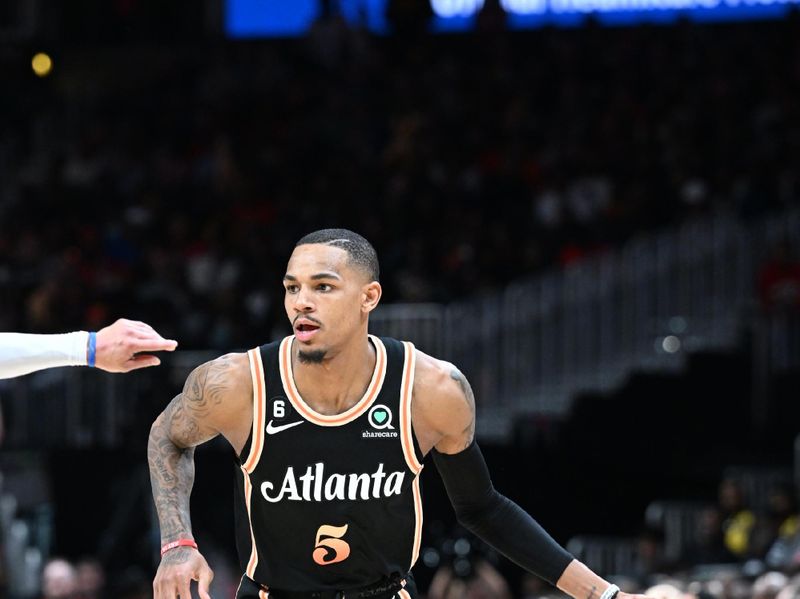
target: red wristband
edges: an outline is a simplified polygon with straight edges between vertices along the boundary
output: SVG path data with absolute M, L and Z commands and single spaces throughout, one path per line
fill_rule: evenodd
M 190 547 L 197 549 L 198 547 L 197 543 L 193 540 L 189 539 L 181 539 L 165 544 L 161 549 L 161 556 L 163 557 L 165 553 L 173 549 L 185 546 Z

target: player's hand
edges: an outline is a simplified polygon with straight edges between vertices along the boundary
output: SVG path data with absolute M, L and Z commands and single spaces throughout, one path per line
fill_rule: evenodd
M 616 595 L 616 599 L 653 599 L 653 597 L 647 595 L 639 594 L 634 594 L 626 593 L 621 591 Z
M 181 547 L 169 551 L 163 556 L 153 583 L 154 599 L 192 599 L 190 588 L 191 581 L 197 581 L 198 594 L 201 599 L 211 599 L 209 588 L 214 576 L 213 572 L 200 552 L 194 548 L 186 547 Z
M 125 372 L 146 367 L 160 365 L 160 359 L 156 356 L 146 353 L 157 351 L 173 351 L 177 346 L 177 341 L 165 339 L 146 323 L 124 319 L 119 319 L 113 324 L 102 329 L 97 333 L 95 366 L 108 372 Z

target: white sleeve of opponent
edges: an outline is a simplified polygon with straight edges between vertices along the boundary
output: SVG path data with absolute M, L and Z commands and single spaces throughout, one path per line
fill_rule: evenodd
M 85 366 L 87 362 L 87 348 L 89 333 L 84 331 L 70 333 L 45 335 L 13 333 L 0 333 L 0 379 L 10 378 L 53 367 L 70 366 Z

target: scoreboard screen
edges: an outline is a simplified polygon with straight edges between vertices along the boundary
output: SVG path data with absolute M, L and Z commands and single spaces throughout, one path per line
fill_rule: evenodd
M 545 25 L 571 27 L 581 25 L 590 14 L 600 24 L 613 25 L 625 25 L 643 23 L 670 23 L 684 17 L 698 22 L 781 18 L 800 5 L 800 0 L 499 0 L 507 15 L 508 27 L 514 29 L 537 28 Z M 321 14 L 320 0 L 226 0 L 225 26 L 228 35 L 233 38 L 286 37 L 303 35 Z M 486 0 L 429 0 L 433 15 L 430 26 L 434 32 L 466 32 L 475 27 L 476 18 Z M 385 17 L 388 0 L 331 0 L 348 22 L 364 26 L 376 34 L 391 34 L 391 28 Z

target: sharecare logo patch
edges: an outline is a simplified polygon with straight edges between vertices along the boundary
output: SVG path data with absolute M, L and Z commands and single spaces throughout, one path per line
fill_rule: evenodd
M 386 405 L 379 404 L 372 407 L 368 414 L 368 421 L 372 427 L 379 430 L 386 429 L 395 429 L 392 425 L 392 412 Z
M 362 430 L 362 438 L 397 438 L 399 435 L 392 424 L 393 416 L 389 407 L 382 404 L 377 404 L 371 408 L 368 414 L 368 421 L 373 430 Z
M 293 467 L 288 467 L 279 489 L 276 490 L 276 485 L 269 481 L 262 482 L 260 486 L 261 494 L 267 502 L 276 503 L 283 500 L 294 501 L 305 501 L 362 500 L 377 499 L 401 494 L 405 472 L 394 472 L 387 474 L 384 469 L 384 464 L 380 463 L 374 473 L 352 474 L 334 473 L 326 476 L 324 462 L 307 467 L 304 474 L 297 476 Z

